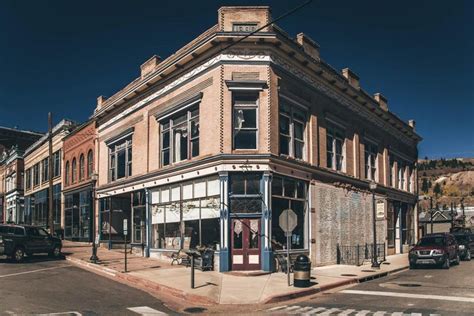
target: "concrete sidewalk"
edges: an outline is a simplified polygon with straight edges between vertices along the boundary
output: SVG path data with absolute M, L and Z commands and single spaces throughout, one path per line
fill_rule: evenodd
M 382 264 L 380 269 L 371 269 L 370 263 L 359 267 L 346 265 L 335 265 L 313 268 L 311 274 L 312 280 L 312 286 L 308 288 L 296 288 L 292 286 L 288 287 L 286 273 L 276 273 L 251 276 L 232 273 L 221 273 L 214 271 L 203 272 L 195 270 L 195 289 L 190 288 L 190 269 L 182 266 L 171 266 L 170 262 L 162 261 L 129 254 L 128 267 L 128 273 L 124 273 L 124 257 L 123 250 L 107 250 L 103 248 L 98 248 L 99 264 L 88 263 L 91 253 L 91 244 L 64 242 L 63 251 L 67 259 L 80 266 L 98 273 L 104 274 L 117 280 L 145 290 L 152 294 L 170 296 L 184 300 L 188 303 L 209 305 L 218 304 L 246 304 L 273 303 L 313 294 L 341 286 L 364 281 L 380 277 L 408 268 L 408 259 L 406 254 L 402 255 L 388 256 L 386 262 Z

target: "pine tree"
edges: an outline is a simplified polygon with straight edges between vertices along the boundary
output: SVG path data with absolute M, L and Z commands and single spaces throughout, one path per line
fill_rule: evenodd
M 437 194 L 437 196 L 442 194 L 442 189 L 440 184 L 438 183 L 436 183 L 434 187 L 433 192 L 436 196 Z
M 429 188 L 427 179 L 425 178 L 423 178 L 422 185 L 422 192 L 427 193 Z

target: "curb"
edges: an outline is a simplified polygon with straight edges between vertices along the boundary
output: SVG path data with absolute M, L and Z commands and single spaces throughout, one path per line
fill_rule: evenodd
M 341 287 L 347 285 L 361 283 L 371 280 L 387 276 L 391 274 L 405 270 L 409 269 L 409 266 L 403 266 L 392 270 L 379 273 L 368 276 L 357 278 L 352 278 L 324 285 L 320 287 L 307 289 L 296 292 L 277 295 L 271 297 L 262 302 L 262 304 L 270 304 L 277 303 L 307 296 L 330 290 L 336 288 Z
M 217 302 L 206 297 L 187 293 L 178 289 L 170 287 L 138 277 L 95 264 L 76 258 L 65 256 L 65 259 L 85 270 L 100 274 L 112 279 L 118 282 L 126 284 L 135 288 L 143 290 L 151 295 L 160 296 L 165 296 L 181 300 L 187 303 L 207 305 L 208 306 L 217 304 Z

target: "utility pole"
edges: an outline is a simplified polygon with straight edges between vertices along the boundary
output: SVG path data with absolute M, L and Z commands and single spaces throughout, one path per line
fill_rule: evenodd
M 466 223 L 465 218 L 465 210 L 463 200 L 464 202 L 464 198 L 461 199 L 461 204 L 462 216 L 463 222 L 462 227 L 464 228 Z
M 48 224 L 50 231 L 51 235 L 54 235 L 54 221 L 53 210 L 54 206 L 53 199 L 53 147 L 52 124 L 52 114 L 50 111 L 48 114 L 48 139 L 49 147 L 48 172 L 49 186 L 48 195 L 49 205 L 48 220 Z
M 431 230 L 430 232 L 432 235 L 433 231 L 433 200 L 431 196 L 430 198 L 430 214 Z

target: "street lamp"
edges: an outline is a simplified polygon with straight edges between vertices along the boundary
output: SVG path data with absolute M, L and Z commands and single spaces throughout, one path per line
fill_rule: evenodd
M 372 193 L 372 206 L 373 226 L 373 249 L 372 264 L 372 268 L 380 268 L 380 264 L 377 259 L 377 253 L 376 222 L 376 214 L 375 195 L 375 191 L 377 188 L 377 184 L 375 181 L 371 181 L 369 185 L 369 187 Z
M 97 248 L 96 243 L 97 241 L 95 237 L 96 235 L 96 222 L 95 218 L 96 192 L 96 184 L 98 179 L 98 175 L 96 173 L 92 173 L 94 174 L 91 174 L 92 186 L 92 220 L 93 225 L 92 234 L 92 255 L 90 258 L 90 262 L 94 263 L 96 264 L 99 259 L 97 255 Z

